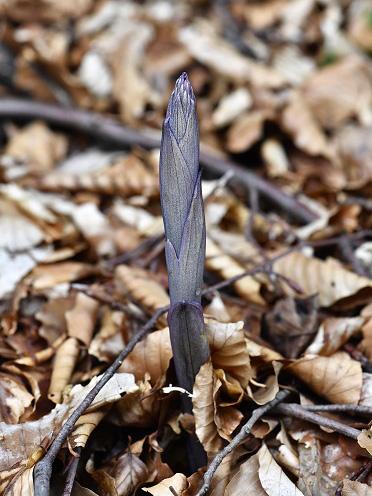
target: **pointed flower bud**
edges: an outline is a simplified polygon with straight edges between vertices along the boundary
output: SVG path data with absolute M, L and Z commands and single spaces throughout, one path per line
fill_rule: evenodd
M 177 81 L 170 99 L 163 127 L 160 158 L 160 192 L 166 239 L 166 254 L 169 277 L 170 298 L 172 302 L 185 301 L 200 302 L 205 252 L 205 225 L 201 186 L 201 175 L 199 161 L 199 134 L 195 99 L 193 91 L 186 74 L 184 72 Z

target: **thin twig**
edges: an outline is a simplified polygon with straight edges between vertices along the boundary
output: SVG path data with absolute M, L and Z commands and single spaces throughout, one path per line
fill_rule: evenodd
M 77 130 L 102 140 L 122 146 L 138 145 L 147 148 L 158 148 L 160 144 L 160 131 L 139 131 L 122 125 L 117 121 L 92 112 L 18 98 L 0 98 L 0 119 L 9 118 L 13 120 L 19 120 L 42 119 L 54 125 L 70 130 Z M 200 163 L 215 174 L 222 175 L 229 171 L 235 175 L 230 181 L 244 186 L 248 190 L 252 187 L 265 197 L 301 223 L 307 223 L 316 219 L 316 215 L 295 198 L 287 194 L 274 185 L 245 168 L 215 154 L 208 151 L 202 146 L 200 157 Z
M 332 430 L 351 438 L 356 441 L 361 431 L 333 419 L 305 410 L 301 405 L 295 404 L 280 404 L 275 409 L 275 413 L 279 413 L 287 415 L 301 419 L 318 425 Z
M 75 450 L 76 456 L 73 456 L 68 468 L 68 472 L 64 489 L 62 496 L 70 496 L 72 491 L 75 479 L 78 466 L 80 459 L 80 454 L 83 448 L 79 447 L 78 446 Z
M 352 415 L 358 415 L 363 416 L 372 417 L 372 407 L 360 405 L 348 404 L 333 404 L 329 405 L 301 405 L 303 409 L 308 410 L 306 411 L 321 412 L 344 413 Z
M 343 256 L 347 262 L 349 262 L 355 272 L 361 276 L 368 277 L 367 272 L 358 258 L 355 256 L 353 247 L 349 235 L 344 235 L 340 237 L 339 243 L 339 247 L 341 251 Z
M 196 496 L 203 496 L 208 492 L 214 474 L 225 457 L 233 451 L 250 433 L 255 423 L 263 416 L 275 407 L 289 395 L 290 391 L 280 391 L 273 400 L 262 406 L 254 410 L 250 418 L 233 439 L 225 448 L 216 455 L 204 475 L 203 485 Z
M 134 348 L 137 343 L 146 335 L 155 324 L 159 317 L 165 313 L 169 307 L 160 307 L 149 320 L 131 340 L 105 372 L 102 377 L 73 412 L 64 424 L 51 445 L 47 453 L 42 460 L 37 463 L 34 472 L 34 492 L 35 496 L 49 496 L 50 479 L 51 475 L 53 462 L 66 439 L 72 432 L 76 422 L 87 408 L 88 408 L 96 396 L 103 387 L 111 378 L 123 362 L 123 361 Z

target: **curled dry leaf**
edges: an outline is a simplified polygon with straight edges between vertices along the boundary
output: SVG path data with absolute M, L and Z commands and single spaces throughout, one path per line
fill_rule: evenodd
M 238 88 L 231 93 L 227 95 L 222 97 L 220 101 L 218 106 L 213 113 L 212 118 L 213 124 L 217 127 L 223 127 L 236 119 L 241 113 L 245 111 L 250 107 L 252 102 L 252 98 L 249 92 L 246 88 Z
M 263 132 L 263 126 L 265 121 L 269 115 L 267 112 L 259 111 L 254 111 L 249 113 L 245 113 L 238 118 L 229 129 L 227 133 L 227 141 L 226 146 L 228 150 L 233 153 L 239 153 L 247 150 L 259 140 Z
M 147 481 L 149 476 L 148 470 L 144 462 L 135 454 L 129 451 L 119 456 L 108 468 L 107 473 L 113 480 L 114 489 L 116 492 L 117 496 L 128 496 L 135 493 L 138 487 Z M 96 473 L 97 482 L 99 483 L 102 476 L 103 470 L 98 470 Z
M 342 485 L 341 496 L 372 496 L 372 489 L 369 485 L 357 481 L 353 481 L 346 479 L 342 482 Z
M 257 390 L 253 392 L 249 386 L 248 392 L 249 396 L 259 405 L 263 405 L 270 401 L 274 399 L 279 390 L 278 376 L 280 371 L 282 367 L 281 363 L 273 361 L 272 366 L 274 370 L 274 374 L 270 374 L 267 378 L 264 384 L 260 386 Z
M 310 258 L 299 252 L 293 252 L 274 262 L 274 271 L 288 278 L 293 281 L 304 290 L 307 295 L 318 294 L 319 302 L 321 306 L 328 306 L 343 298 L 353 295 L 363 288 L 372 287 L 372 280 L 354 273 L 346 269 L 334 259 L 329 258 L 325 261 L 312 257 Z
M 151 273 L 142 269 L 125 265 L 120 265 L 115 272 L 115 276 L 116 280 L 123 290 L 127 292 L 139 303 L 144 305 L 147 310 L 152 311 L 169 304 L 169 298 L 167 293 L 163 287 L 159 284 Z
M 100 422 L 103 418 L 107 412 L 107 408 L 103 407 L 101 410 L 97 410 L 92 412 L 81 415 L 77 421 L 75 425 L 73 433 L 69 436 L 68 441 L 70 448 L 74 451 L 78 447 L 84 448 L 86 444 L 90 435 Z
M 9 424 L 17 424 L 25 414 L 34 399 L 33 395 L 28 392 L 26 388 L 22 383 L 22 381 L 15 376 L 1 373 L 0 376 L 0 398 L 2 406 L 0 412 L 0 421 Z
M 357 440 L 359 445 L 360 446 L 368 451 L 368 453 L 372 455 L 372 429 L 363 429 L 359 435 Z
M 253 374 L 251 368 L 249 354 L 244 337 L 243 322 L 231 323 L 221 323 L 211 319 L 205 319 L 205 326 L 211 352 L 211 360 L 215 369 L 219 368 L 228 373 L 239 381 L 243 388 L 246 388 Z
M 4 496 L 20 496 L 18 495 L 27 496 L 34 496 L 34 488 L 33 471 L 33 467 L 20 471 L 22 472 L 18 475 L 15 479 L 4 491 Z
M 259 470 L 258 471 L 259 479 L 264 490 L 268 496 L 281 496 L 285 495 L 292 496 L 304 496 L 302 492 L 297 487 L 287 476 L 282 469 L 277 463 L 270 452 L 266 445 L 264 442 L 258 453 Z
M 214 392 L 220 387 L 218 379 L 215 378 L 211 361 L 207 361 L 200 369 L 196 377 L 193 392 L 193 411 L 195 419 L 195 430 L 198 437 L 208 455 L 211 456 L 217 453 L 221 449 L 223 441 L 218 432 L 214 417 L 215 417 Z
M 66 262 L 53 264 L 39 265 L 34 269 L 30 275 L 30 279 L 33 287 L 38 290 L 46 289 L 64 283 L 72 282 L 92 274 L 96 271 L 91 265 L 79 262 L 72 262 Z
M 223 496 L 245 496 L 247 493 L 247 488 L 249 488 L 250 493 L 256 496 L 267 496 L 267 492 L 263 488 L 259 478 L 259 464 L 258 455 L 256 454 L 249 458 L 245 462 L 241 464 L 237 473 L 235 474 L 227 485 L 223 494 Z
M 89 346 L 91 341 L 96 321 L 97 314 L 99 307 L 98 301 L 80 292 L 76 294 L 75 302 L 73 308 L 67 311 L 65 315 L 68 334 L 71 338 L 74 338 L 82 342 L 85 346 Z
M 180 495 L 186 489 L 188 484 L 187 479 L 185 475 L 181 473 L 177 473 L 169 478 L 163 480 L 155 486 L 148 488 L 142 488 L 142 491 L 147 492 L 154 496 L 171 496 L 175 494 Z M 173 491 L 169 488 L 172 487 Z
M 207 236 L 206 253 L 206 269 L 219 273 L 224 279 L 228 279 L 244 272 L 246 269 L 243 267 L 231 257 L 223 252 L 216 243 L 215 243 Z M 234 287 L 239 295 L 246 300 L 260 304 L 264 304 L 264 300 L 259 293 L 260 289 L 260 285 L 252 276 L 247 276 L 235 282 Z
M 362 371 L 360 363 L 350 358 L 348 354 L 344 352 L 338 352 L 329 357 L 325 357 L 321 356 L 317 357 L 305 357 L 288 366 L 287 369 L 293 373 L 318 394 L 324 397 L 333 403 L 353 403 L 357 404 L 360 400 L 362 388 Z
M 360 330 L 365 320 L 361 317 L 351 317 L 341 318 L 331 317 L 326 319 L 322 322 L 312 343 L 308 347 L 304 354 L 315 355 L 330 356 L 341 348 L 349 339 L 352 336 Z
M 152 332 L 139 342 L 125 360 L 119 370 L 125 372 L 134 374 L 137 380 L 143 380 L 148 373 L 151 379 L 151 384 L 158 384 L 160 380 L 164 377 L 168 367 L 172 355 L 172 351 L 168 326 L 164 329 Z
M 57 350 L 56 353 L 53 365 L 51 380 L 48 393 L 48 398 L 55 403 L 60 403 L 64 389 L 69 384 L 71 377 L 79 356 L 80 346 L 76 338 L 69 338 L 63 342 Z

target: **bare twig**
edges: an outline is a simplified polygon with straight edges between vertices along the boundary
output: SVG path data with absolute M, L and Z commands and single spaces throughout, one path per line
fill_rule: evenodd
M 355 440 L 359 437 L 360 431 L 354 428 L 340 422 L 324 416 L 309 411 L 304 409 L 301 405 L 295 404 L 280 404 L 275 409 L 275 413 L 279 413 L 297 418 L 313 423 L 340 433 Z
M 288 391 L 280 391 L 273 400 L 262 406 L 254 410 L 250 418 L 233 439 L 225 448 L 216 455 L 204 475 L 203 485 L 196 496 L 204 496 L 208 491 L 214 474 L 225 457 L 233 451 L 250 433 L 255 423 L 263 416 L 287 397 L 291 393 Z
M 165 313 L 169 307 L 167 306 L 158 309 L 145 325 L 141 329 L 131 340 L 105 372 L 102 377 L 73 412 L 64 424 L 51 445 L 47 453 L 42 460 L 37 463 L 34 472 L 34 492 L 35 496 L 49 496 L 49 488 L 53 462 L 66 439 L 72 433 L 75 423 L 89 406 L 102 388 L 111 378 L 123 362 L 123 361 L 134 348 L 137 343 L 146 335 L 155 324 L 159 317 Z
M 123 126 L 117 121 L 92 112 L 18 98 L 0 98 L 0 119 L 8 118 L 16 120 L 42 119 L 54 125 L 72 130 L 77 130 L 100 139 L 122 146 L 138 145 L 147 148 L 158 148 L 160 144 L 160 133 L 156 131 L 140 131 Z M 316 215 L 294 197 L 288 195 L 278 188 L 249 170 L 206 150 L 202 147 L 200 157 L 200 161 L 207 169 L 216 174 L 222 175 L 229 171 L 235 175 L 231 180 L 247 188 L 253 187 L 261 194 L 301 223 L 308 223 L 315 219 Z
M 363 416 L 372 417 L 372 407 L 365 406 L 361 405 L 345 404 L 331 404 L 329 405 L 301 405 L 303 409 L 308 410 L 306 411 L 321 412 L 344 413 L 351 415 L 358 415 Z
M 341 251 L 343 256 L 347 262 L 349 262 L 353 269 L 356 273 L 362 276 L 368 277 L 367 271 L 364 268 L 362 264 L 355 255 L 349 235 L 345 235 L 341 236 L 339 242 L 339 247 Z
M 62 496 L 70 496 L 72 491 L 75 479 L 78 466 L 80 459 L 80 454 L 82 449 L 81 447 L 77 447 L 75 451 L 77 456 L 73 456 L 68 468 L 68 472 L 64 489 L 63 494 Z

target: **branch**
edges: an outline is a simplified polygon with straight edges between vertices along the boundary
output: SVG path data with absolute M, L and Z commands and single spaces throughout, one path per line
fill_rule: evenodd
M 228 445 L 216 455 L 204 475 L 203 485 L 196 496 L 203 496 L 208 492 L 214 474 L 225 457 L 233 451 L 250 433 L 255 423 L 263 416 L 275 407 L 289 395 L 290 391 L 280 391 L 274 399 L 266 404 L 254 410 L 250 418 Z
M 72 459 L 68 468 L 68 472 L 64 489 L 63 494 L 62 496 L 70 496 L 73 488 L 77 470 L 80 459 L 80 454 L 82 450 L 82 448 L 81 447 L 77 447 L 75 451 L 77 456 L 73 456 L 73 459 Z
M 93 401 L 96 396 L 103 387 L 111 378 L 121 365 L 123 361 L 134 348 L 137 343 L 149 332 L 156 322 L 158 318 L 168 310 L 168 306 L 159 308 L 149 320 L 131 340 L 105 372 L 102 377 L 73 412 L 64 424 L 51 445 L 47 453 L 41 461 L 37 463 L 34 473 L 34 492 L 35 496 L 49 496 L 49 490 L 52 467 L 54 461 L 59 451 L 69 435 L 72 433 L 76 422 Z
M 132 145 L 137 145 L 146 148 L 160 148 L 160 132 L 152 130 L 140 131 L 123 126 L 116 120 L 88 111 L 39 102 L 18 98 L 0 98 L 0 119 L 24 120 L 41 119 L 59 127 L 76 130 L 103 140 L 125 147 Z M 229 171 L 233 173 L 236 179 L 231 179 L 248 190 L 253 187 L 261 194 L 301 223 L 308 223 L 316 219 L 316 215 L 301 203 L 272 184 L 247 169 L 206 150 L 202 146 L 200 161 L 208 170 L 218 175 L 222 175 Z
M 344 413 L 352 415 L 358 415 L 363 416 L 372 417 L 372 407 L 368 406 L 361 405 L 347 404 L 331 404 L 329 405 L 301 405 L 304 410 L 315 412 L 325 412 L 340 413 Z
M 318 425 L 332 430 L 351 438 L 357 440 L 360 433 L 359 430 L 349 426 L 340 422 L 324 416 L 309 411 L 304 409 L 301 405 L 295 404 L 284 404 L 278 405 L 275 409 L 275 413 L 279 413 L 301 419 Z

